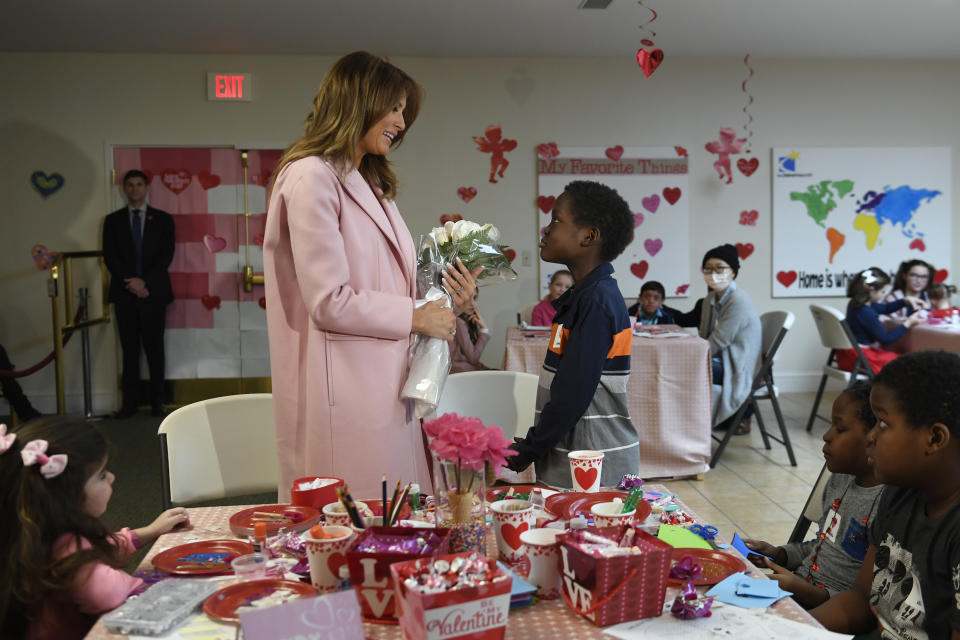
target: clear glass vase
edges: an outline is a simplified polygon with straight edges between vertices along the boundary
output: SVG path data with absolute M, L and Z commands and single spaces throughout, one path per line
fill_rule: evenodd
M 433 455 L 434 485 L 436 492 L 436 523 L 438 527 L 450 528 L 450 553 L 474 551 L 485 554 L 486 519 L 485 514 L 485 494 L 486 490 L 484 469 L 473 470 L 462 467 L 456 462 L 441 459 Z

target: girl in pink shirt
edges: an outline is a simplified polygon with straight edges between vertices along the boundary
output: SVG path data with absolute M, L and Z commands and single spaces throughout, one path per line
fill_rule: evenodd
M 0 638 L 26 638 L 34 640 L 83 638 L 101 614 L 119 606 L 142 581 L 120 570 L 138 547 L 188 520 L 183 507 L 167 510 L 146 527 L 112 533 L 100 519 L 112 494 L 113 474 L 107 470 L 107 442 L 101 431 L 90 422 L 66 417 L 47 417 L 30 421 L 13 433 L 6 434 L 6 425 L 0 425 L 0 576 Z
M 533 308 L 531 325 L 536 326 L 551 326 L 556 310 L 551 303 L 560 297 L 569 289 L 574 285 L 573 277 L 570 271 L 564 269 L 553 272 L 548 288 L 549 294 L 538 304 Z

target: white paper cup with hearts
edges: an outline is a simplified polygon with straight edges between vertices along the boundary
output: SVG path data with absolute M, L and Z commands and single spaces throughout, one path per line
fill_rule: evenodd
M 513 499 L 497 501 L 490 505 L 493 512 L 493 522 L 498 551 L 498 559 L 504 562 L 517 563 L 524 555 L 520 534 L 534 527 L 536 514 L 532 503 L 526 500 Z
M 355 538 L 355 532 L 349 527 L 334 525 L 323 525 L 323 530 L 326 535 L 335 537 L 314 538 L 307 532 L 303 537 L 306 546 L 312 586 L 322 593 L 331 593 L 339 590 L 340 582 L 339 569 L 346 564 L 346 553 Z
M 323 506 L 322 510 L 327 524 L 332 525 L 351 527 L 352 523 L 350 517 L 342 503 L 338 501 Z M 358 501 L 354 503 L 361 517 L 368 515 L 373 515 L 367 504 Z
M 593 493 L 599 491 L 602 466 L 604 452 L 590 450 L 569 451 L 568 456 L 573 486 L 574 491 Z
M 591 506 L 591 512 L 593 516 L 594 522 L 597 527 L 609 527 L 632 523 L 636 514 L 636 508 L 627 512 L 623 512 L 623 502 L 606 502 L 597 504 Z
M 560 552 L 557 537 L 564 530 L 551 528 L 536 528 L 520 533 L 520 539 L 523 545 L 526 561 L 521 563 L 518 570 L 528 582 L 537 587 L 536 595 L 541 599 L 557 599 L 560 595 L 561 581 L 560 568 Z

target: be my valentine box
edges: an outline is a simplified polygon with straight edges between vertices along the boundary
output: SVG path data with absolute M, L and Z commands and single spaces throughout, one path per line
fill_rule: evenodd
M 560 544 L 562 591 L 565 600 L 571 608 L 599 626 L 605 626 L 617 623 L 661 615 L 671 562 L 672 547 L 639 529 L 635 530 L 625 526 L 597 529 L 588 527 L 586 540 L 581 532 L 568 532 L 557 537 Z M 633 553 L 616 550 L 616 545 L 605 546 L 596 542 L 604 538 L 619 543 L 628 530 L 634 532 L 626 548 L 636 548 Z M 606 557 L 604 553 L 626 553 Z
M 363 617 L 376 622 L 396 623 L 397 619 L 393 586 L 391 582 L 390 564 L 425 557 L 449 553 L 449 528 L 426 529 L 399 527 L 370 527 L 362 532 L 346 553 L 346 558 L 352 587 L 356 591 Z
M 504 638 L 509 610 L 512 579 L 496 562 L 478 554 L 469 552 L 448 555 L 437 558 L 398 563 L 391 566 L 392 581 L 396 595 L 400 623 L 407 640 L 453 640 L 457 639 L 484 640 L 500 640 Z

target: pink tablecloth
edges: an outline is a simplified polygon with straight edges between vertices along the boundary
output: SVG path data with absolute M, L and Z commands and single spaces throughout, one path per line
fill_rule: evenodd
M 923 350 L 943 350 L 960 354 L 960 326 L 945 324 L 919 324 L 909 329 L 902 337 L 892 344 L 889 348 L 899 353 L 905 353 Z M 896 325 L 895 321 L 889 320 L 884 322 L 888 329 Z
M 506 637 L 511 640 L 533 640 L 571 638 L 582 640 L 609 640 L 610 636 L 603 634 L 602 630 L 571 610 L 562 599 L 542 601 L 533 606 L 510 611 Z M 248 507 L 242 506 L 224 506 L 218 507 L 193 508 L 189 510 L 192 529 L 185 531 L 178 531 L 161 536 L 149 551 L 140 565 L 140 569 L 151 568 L 151 558 L 162 550 L 201 538 L 211 539 L 232 538 L 228 523 L 231 514 Z M 771 611 L 789 619 L 819 627 L 819 623 L 790 598 L 784 598 L 771 607 Z M 403 640 L 402 630 L 396 625 L 384 625 L 366 623 L 364 627 L 365 633 L 369 638 L 388 640 Z M 99 620 L 85 639 L 90 640 L 117 640 L 128 636 L 109 633 Z M 488 555 L 496 556 L 496 545 L 492 532 L 488 537 Z M 666 493 L 667 489 L 661 485 L 649 484 L 644 487 L 649 491 Z M 665 601 L 670 601 L 677 595 L 676 587 L 668 587 Z M 749 576 L 760 577 L 765 575 L 747 563 Z M 700 521 L 688 507 L 683 506 L 684 510 Z M 727 552 L 741 557 L 732 547 Z
M 711 399 L 709 342 L 690 334 L 686 337 L 666 338 L 633 337 L 631 352 L 631 372 L 628 384 L 628 399 L 630 415 L 639 434 L 640 446 L 640 475 L 646 478 L 657 478 L 694 475 L 708 470 L 711 453 Z M 507 329 L 503 369 L 539 374 L 547 348 L 548 336 L 514 327 Z

